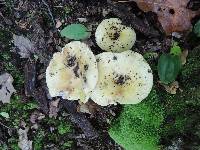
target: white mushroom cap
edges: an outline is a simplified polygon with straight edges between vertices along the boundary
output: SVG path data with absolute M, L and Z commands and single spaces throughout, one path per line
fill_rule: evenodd
M 111 19 L 106 19 L 101 22 L 98 26 L 95 33 L 96 40 L 97 44 L 102 50 L 116 52 L 122 52 L 128 50 L 130 50 L 134 44 L 136 40 L 136 35 L 134 29 L 133 29 L 124 25 L 122 25 L 122 21 L 120 19 L 116 18 L 109 18 Z
M 121 53 L 104 52 L 96 56 L 97 60 L 97 64 L 99 73 L 99 78 L 96 86 L 90 98 L 99 105 L 104 106 L 111 104 L 116 104 L 116 102 L 123 104 L 136 104 L 140 102 L 147 97 L 151 90 L 153 83 L 153 77 L 151 69 L 149 65 L 145 60 L 141 54 L 129 50 Z
M 76 100 L 80 99 L 83 103 L 87 101 L 92 90 L 94 89 L 98 79 L 98 76 L 97 63 L 94 55 L 90 49 L 87 45 L 81 42 L 77 41 L 74 41 L 69 43 L 62 49 L 62 52 L 58 52 L 53 55 L 53 59 L 50 62 L 49 66 L 47 67 L 46 74 L 46 80 L 50 95 L 53 97 L 58 96 L 62 96 L 62 98 L 70 100 Z

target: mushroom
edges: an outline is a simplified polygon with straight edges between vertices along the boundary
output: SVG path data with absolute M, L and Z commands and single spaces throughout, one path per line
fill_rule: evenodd
M 120 19 L 116 18 L 109 18 L 111 19 L 106 19 L 101 22 L 98 26 L 95 33 L 96 40 L 97 44 L 102 50 L 116 52 L 122 52 L 128 50 L 130 50 L 134 44 L 136 40 L 136 35 L 134 29 L 131 28 L 124 25 L 122 25 L 122 21 Z
M 147 97 L 151 90 L 153 83 L 153 77 L 151 69 L 149 65 L 145 60 L 141 54 L 129 50 L 121 53 L 104 52 L 96 56 L 97 60 L 97 64 L 99 73 L 99 78 L 96 86 L 91 95 L 91 99 L 96 103 L 102 106 L 106 106 L 110 104 L 116 104 L 117 102 L 121 104 L 136 104 L 140 102 Z
M 66 45 L 62 50 L 62 52 L 58 52 L 53 55 L 53 59 L 50 62 L 49 66 L 47 67 L 46 74 L 46 80 L 49 91 L 51 97 L 62 96 L 62 98 L 70 100 L 76 100 L 80 99 L 83 103 L 87 101 L 92 90 L 94 89 L 98 79 L 98 75 L 97 64 L 95 57 L 90 48 L 85 44 L 81 42 L 77 41 L 74 41 L 67 44 Z

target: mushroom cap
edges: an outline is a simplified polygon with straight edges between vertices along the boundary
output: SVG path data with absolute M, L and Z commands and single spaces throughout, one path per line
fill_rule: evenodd
M 46 74 L 46 80 L 50 95 L 53 97 L 60 96 L 65 99 L 72 100 L 76 100 L 80 99 L 83 103 L 87 101 L 92 90 L 94 89 L 98 79 L 98 74 L 97 63 L 94 55 L 89 47 L 84 43 L 78 41 L 74 41 L 67 44 L 66 45 L 62 50 L 62 52 L 58 52 L 53 55 L 53 59 L 50 62 L 49 66 L 47 67 Z
M 91 95 L 91 99 L 99 105 L 104 106 L 111 104 L 116 104 L 117 102 L 121 104 L 136 104 L 140 102 L 147 97 L 151 90 L 153 85 L 153 77 L 151 69 L 149 65 L 145 60 L 141 54 L 129 50 L 121 53 L 104 52 L 96 56 L 97 60 L 97 64 L 99 72 L 99 78 L 96 86 Z
M 98 26 L 95 33 L 96 40 L 97 44 L 102 50 L 116 52 L 122 52 L 128 50 L 130 50 L 134 44 L 136 40 L 136 35 L 134 29 L 131 28 L 124 25 L 122 25 L 122 21 L 120 19 L 116 18 L 109 18 L 111 19 L 106 19 L 101 22 Z

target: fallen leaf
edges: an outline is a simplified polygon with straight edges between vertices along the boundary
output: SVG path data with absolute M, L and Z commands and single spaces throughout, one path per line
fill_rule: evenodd
M 21 20 L 19 21 L 15 21 L 15 22 L 17 25 L 18 26 L 23 29 L 27 29 L 28 23 L 28 22 Z
M 182 51 L 181 47 L 180 47 L 178 42 L 173 42 L 173 43 L 170 50 L 170 54 L 175 55 L 181 55 Z
M 89 110 L 89 108 L 87 104 L 84 103 L 80 104 L 77 108 L 78 113 L 79 112 L 91 114 Z
M 37 121 L 40 120 L 44 119 L 45 117 L 46 116 L 38 111 L 35 111 L 31 114 L 30 119 L 31 123 L 36 124 Z
M 29 58 L 31 53 L 34 53 L 35 52 L 35 48 L 33 43 L 27 38 L 23 36 L 19 36 L 14 34 L 13 37 L 15 47 L 16 47 L 19 49 L 15 51 L 17 51 L 17 52 L 21 57 L 22 58 Z
M 169 85 L 162 84 L 167 92 L 171 94 L 176 94 L 176 93 L 179 88 L 179 83 L 176 81 L 175 81 Z
M 60 20 L 56 20 L 56 27 L 57 29 L 62 26 L 62 22 Z
M 191 19 L 195 17 L 195 16 L 200 13 L 197 11 L 193 11 L 187 8 L 187 3 L 188 5 L 189 0 L 130 0 L 136 2 L 139 8 L 145 12 L 147 12 L 151 11 L 156 13 L 158 17 L 158 19 L 161 24 L 167 35 L 171 34 L 173 32 L 180 32 L 185 31 L 191 28 L 192 27 L 191 23 Z
M 5 73 L 1 75 L 0 76 L 0 101 L 2 101 L 4 103 L 10 103 L 10 98 L 13 93 L 16 92 L 16 91 L 13 86 L 12 84 L 13 82 L 13 78 L 10 74 L 6 73 Z
M 56 99 L 58 100 L 52 101 L 50 102 L 49 113 L 49 117 L 52 118 L 52 117 L 56 118 L 57 116 L 57 114 L 59 110 L 58 106 L 60 99 Z
M 174 82 L 177 77 L 180 72 L 181 68 L 182 68 L 182 64 L 180 56 L 176 55 L 167 54 L 163 54 L 159 57 L 158 62 L 157 68 L 159 77 L 162 83 L 168 84 Z
M 77 18 L 78 21 L 82 23 L 83 21 L 83 23 L 87 22 L 87 18 Z
M 8 119 L 9 119 L 9 114 L 6 112 L 0 112 L 0 115 L 5 118 Z
M 65 37 L 69 39 L 80 40 L 88 38 L 90 36 L 90 32 L 88 32 L 88 30 L 84 25 L 80 24 L 72 24 L 68 25 L 61 30 L 61 32 L 60 32 L 62 37 Z
M 27 134 L 29 129 L 26 127 L 24 128 L 26 129 L 21 129 L 21 127 L 18 131 L 19 139 L 18 145 L 21 150 L 32 150 L 32 141 L 28 140 L 28 135 Z
M 88 113 L 89 114 L 93 114 L 98 111 L 100 110 L 99 106 L 95 103 L 93 101 L 89 101 L 85 103 L 80 103 L 77 108 L 77 112 Z
M 180 57 L 181 55 L 181 61 L 183 66 L 186 62 L 186 59 L 188 55 L 188 50 L 184 50 L 181 54 Z

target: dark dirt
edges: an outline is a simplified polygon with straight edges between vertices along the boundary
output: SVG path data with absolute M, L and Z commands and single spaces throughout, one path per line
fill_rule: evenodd
M 46 68 L 53 54 L 58 51 L 69 41 L 60 36 L 59 31 L 68 24 L 73 23 L 83 23 L 91 32 L 91 37 L 84 42 L 88 43 L 95 54 L 98 54 L 103 51 L 96 45 L 94 34 L 97 25 L 105 18 L 116 17 L 121 18 L 124 24 L 131 26 L 136 30 L 137 40 L 133 49 L 143 54 L 146 52 L 153 52 L 160 53 L 168 51 L 171 45 L 172 39 L 177 39 L 183 48 L 190 50 L 200 44 L 199 39 L 193 39 L 192 33 L 182 33 L 180 38 L 166 36 L 154 13 L 145 13 L 140 10 L 134 2 L 122 3 L 115 3 L 109 0 L 56 0 L 52 1 L 48 0 L 37 0 L 33 1 L 17 0 L 9 0 L 7 1 L 0 1 L 0 32 L 4 32 L 7 37 L 3 39 L 0 33 L 0 54 L 9 53 L 10 57 L 8 60 L 17 70 L 5 68 L 5 59 L 0 59 L 0 73 L 8 71 L 15 78 L 14 87 L 16 87 L 17 93 L 21 98 L 22 103 L 25 104 L 34 101 L 38 104 L 38 108 L 27 110 L 29 118 L 32 112 L 36 109 L 47 117 L 49 113 L 50 102 L 59 98 L 50 99 L 46 85 L 45 78 Z M 58 107 L 59 109 L 57 118 L 63 119 L 71 122 L 74 129 L 75 130 L 64 138 L 73 140 L 72 148 L 68 149 L 93 150 L 121 150 L 123 149 L 110 138 L 107 132 L 109 125 L 109 121 L 117 116 L 121 109 L 121 105 L 105 107 L 105 108 L 95 105 L 92 107 L 93 113 L 91 114 L 77 112 L 78 102 L 72 102 L 61 99 Z M 36 49 L 29 58 L 21 58 L 14 49 L 12 42 L 12 34 L 22 35 L 30 39 Z M 12 137 L 18 138 L 16 130 L 19 126 L 12 129 L 11 124 L 3 118 L 0 118 L 0 145 L 3 144 L 10 146 L 11 142 L 7 141 Z M 63 142 L 62 136 L 55 134 L 60 141 L 53 138 L 53 140 L 46 139 L 42 141 L 43 149 L 59 149 L 59 144 Z M 52 127 L 56 128 L 58 119 L 55 123 L 46 121 L 38 121 L 39 127 L 48 133 Z M 200 8 L 200 2 L 197 0 L 191 0 L 187 7 L 196 10 Z M 37 138 L 35 129 L 31 129 L 28 133 L 31 140 Z M 123 84 L 127 78 L 120 76 L 116 83 Z M 56 28 L 55 26 L 59 19 L 62 23 L 62 27 Z M 18 74 L 22 74 L 24 81 L 19 81 L 20 77 L 14 75 Z M 73 65 L 74 59 L 70 59 L 67 65 Z M 195 17 L 192 22 L 194 24 L 200 17 Z M 81 18 L 85 18 L 87 22 L 80 22 Z M 31 127 L 32 125 L 29 120 L 26 120 Z M 63 117 L 63 111 L 68 115 Z M 0 107 L 4 107 L 1 103 Z M 23 121 L 23 117 L 19 119 Z M 57 131 L 51 131 L 54 133 Z

